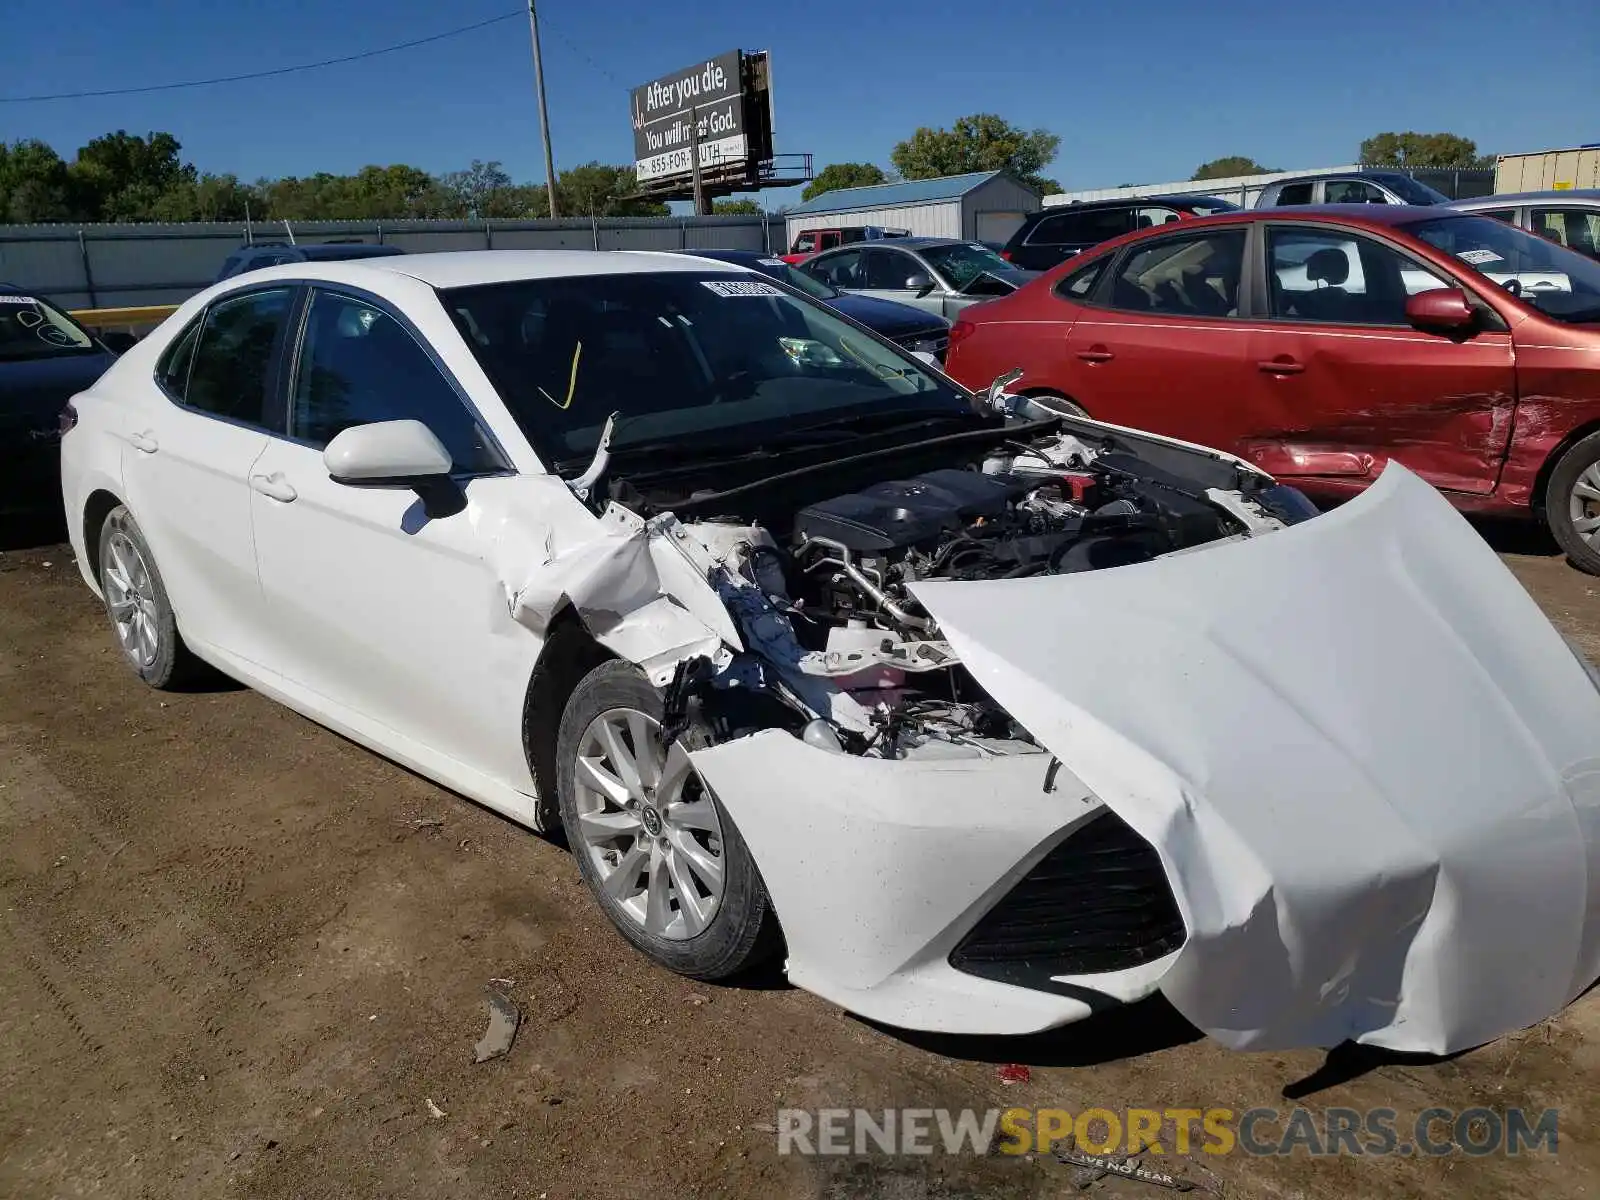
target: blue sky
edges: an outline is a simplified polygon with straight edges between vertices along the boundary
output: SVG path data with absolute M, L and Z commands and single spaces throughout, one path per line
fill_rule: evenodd
M 814 152 L 817 164 L 861 159 L 887 165 L 890 147 L 920 124 L 945 125 L 967 112 L 988 111 L 1062 136 L 1060 158 L 1046 171 L 1073 189 L 1186 178 L 1201 161 L 1237 152 L 1285 169 L 1352 162 L 1361 138 L 1385 129 L 1446 130 L 1474 138 L 1483 152 L 1528 151 L 1600 140 L 1600 2 L 1545 0 L 1531 9 L 1488 0 L 1413 5 L 1352 0 L 1340 5 L 1150 0 L 1098 5 L 1076 0 L 849 0 L 784 4 L 699 0 L 684 4 L 540 0 L 541 27 L 557 167 L 632 158 L 627 88 L 736 46 L 774 52 L 777 150 Z M 111 129 L 171 131 L 201 169 L 246 177 L 350 171 L 368 163 L 406 162 L 437 172 L 498 158 L 519 181 L 540 181 L 542 168 L 526 21 L 511 20 L 453 39 L 355 64 L 280 78 L 150 95 L 0 106 L 0 141 L 39 136 L 69 157 L 86 139 Z M 423 36 L 517 8 L 518 0 L 387 0 L 379 5 L 327 0 L 80 0 L 53 19 L 6 20 L 0 42 L 0 96 L 149 84 L 292 65 Z

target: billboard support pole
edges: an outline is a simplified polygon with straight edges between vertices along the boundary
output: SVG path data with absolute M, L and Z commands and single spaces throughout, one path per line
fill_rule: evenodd
M 700 146 L 698 130 L 698 105 L 692 105 L 690 111 L 690 137 L 693 203 L 695 215 L 707 215 L 699 151 Z
M 528 0 L 528 7 L 535 74 L 535 81 L 547 182 L 547 193 L 551 220 L 558 217 L 555 173 L 554 169 L 544 82 L 542 68 L 542 59 L 535 4 L 535 0 Z

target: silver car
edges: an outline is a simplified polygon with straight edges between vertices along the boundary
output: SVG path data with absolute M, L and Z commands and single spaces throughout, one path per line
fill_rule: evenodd
M 1449 208 L 1494 217 L 1600 261 L 1600 189 L 1583 190 L 1551 190 L 1489 196 L 1450 202 Z
M 799 269 L 838 290 L 913 305 L 951 320 L 965 307 L 1012 293 L 1040 273 L 1016 268 L 980 242 L 945 238 L 910 237 L 840 246 L 802 262 Z

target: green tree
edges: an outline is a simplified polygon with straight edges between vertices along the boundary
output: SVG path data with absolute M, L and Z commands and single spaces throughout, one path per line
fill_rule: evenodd
M 712 207 L 713 215 L 759 215 L 764 211 L 761 206 L 756 200 L 749 198 L 730 199 L 715 200 Z
M 1271 173 L 1276 172 L 1279 168 L 1264 167 L 1251 157 L 1239 155 L 1230 155 L 1211 160 L 1199 166 L 1190 178 L 1195 181 Z
M 1042 168 L 1055 158 L 1061 138 L 1043 129 L 1027 131 L 994 114 L 980 113 L 959 118 L 951 129 L 918 128 L 910 138 L 895 145 L 890 158 L 896 170 L 906 179 L 920 179 L 982 171 L 1006 170 L 1034 189 L 1047 193 L 1061 190 L 1059 183 L 1040 174 Z
M 181 144 L 168 132 L 152 132 L 143 138 L 120 130 L 94 139 L 79 149 L 69 171 L 79 196 L 79 205 L 89 218 L 108 221 L 148 219 L 161 197 L 173 189 L 194 184 L 198 174 L 195 167 L 180 160 Z
M 152 220 L 168 222 L 243 220 L 249 215 L 262 216 L 266 211 L 255 188 L 230 174 L 220 175 L 203 174 L 196 180 L 182 182 L 171 187 L 156 200 L 145 217 Z
M 41 141 L 30 139 L 9 144 L 0 142 L 0 222 L 29 223 L 71 220 L 81 215 L 75 210 L 73 188 L 67 165 L 52 147 Z
M 801 196 L 803 201 L 808 201 L 827 192 L 841 189 L 882 184 L 888 181 L 886 174 L 876 164 L 866 163 L 847 162 L 827 165 L 804 189 Z
M 633 166 L 611 166 L 594 161 L 560 172 L 557 183 L 558 206 L 564 214 L 579 216 L 666 216 L 670 211 L 665 203 L 629 197 L 638 189 Z
M 533 189 L 515 184 L 500 162 L 474 160 L 466 170 L 451 172 L 440 177 L 439 183 L 449 195 L 455 210 L 451 215 L 476 219 L 524 217 L 541 214 L 533 208 Z M 537 188 L 537 199 L 542 202 L 544 198 L 544 188 Z
M 1475 142 L 1471 139 L 1449 133 L 1419 133 L 1409 132 L 1382 132 L 1366 139 L 1360 144 L 1359 159 L 1363 165 L 1420 168 L 1454 168 L 1492 166 L 1496 160 L 1493 155 L 1480 156 Z

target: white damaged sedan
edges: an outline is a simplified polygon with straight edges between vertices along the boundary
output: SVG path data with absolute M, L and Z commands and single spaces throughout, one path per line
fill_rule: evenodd
M 1318 516 L 1298 494 L 1227 454 L 1039 409 L 997 387 L 978 397 L 861 327 L 765 277 L 676 253 L 478 252 L 283 266 L 241 276 L 198 295 L 72 402 L 61 453 L 64 494 L 76 557 L 134 671 L 163 688 L 203 662 L 536 831 L 564 831 L 594 899 L 629 942 L 665 967 L 702 979 L 725 978 L 782 948 L 790 980 L 868 1018 L 924 1030 L 1023 1034 L 1159 991 L 1201 1029 L 1240 1049 L 1356 1042 L 1446 1053 L 1547 1018 L 1600 976 L 1600 694 L 1595 675 L 1449 504 L 1400 466 L 1339 510 Z

